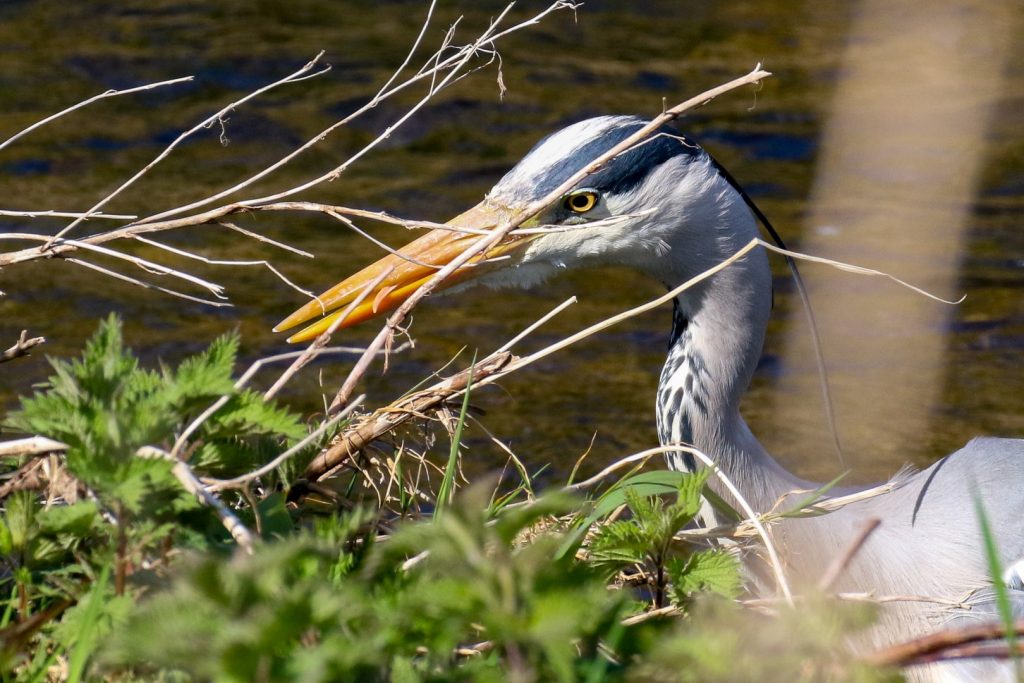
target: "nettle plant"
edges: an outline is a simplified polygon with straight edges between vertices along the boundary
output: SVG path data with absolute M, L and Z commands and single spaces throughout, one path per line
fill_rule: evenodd
M 43 492 L 27 486 L 2 500 L 0 590 L 0 680 L 431 681 L 558 681 L 731 680 L 729 670 L 746 655 L 738 624 L 750 621 L 740 610 L 714 608 L 710 633 L 677 618 L 643 618 L 649 607 L 673 606 L 696 615 L 714 593 L 731 599 L 741 592 L 740 566 L 732 554 L 679 541 L 676 532 L 695 517 L 706 489 L 706 473 L 642 472 L 625 477 L 590 501 L 560 490 L 534 498 L 529 480 L 507 493 L 484 481 L 456 491 L 454 475 L 437 500 L 440 513 L 408 521 L 353 496 L 346 512 L 324 514 L 322 508 L 285 507 L 285 494 L 315 450 L 304 451 L 248 488 L 217 493 L 240 520 L 263 531 L 249 554 L 239 551 L 218 516 L 183 487 L 168 458 L 140 457 L 150 450 L 172 453 L 187 427 L 206 414 L 180 454 L 198 477 L 225 477 L 249 473 L 309 434 L 300 417 L 235 384 L 238 337 L 229 334 L 174 368 L 145 369 L 124 345 L 117 318 L 109 318 L 75 361 L 51 360 L 54 374 L 5 421 L 9 428 L 66 443 Z M 806 671 L 845 670 L 835 653 L 840 628 L 818 629 L 798 655 L 772 665 L 793 681 Z M 462 430 L 455 429 L 450 448 L 435 458 L 455 468 Z M 9 475 L 30 464 L 19 460 L 1 465 Z M 463 399 L 459 426 L 463 425 L 469 399 Z M 227 397 L 216 412 L 206 409 Z
M 3 561 L 0 590 L 10 596 L 3 621 L 23 624 L 33 616 L 32 628 L 22 628 L 16 642 L 36 638 L 36 653 L 54 649 L 48 644 L 69 646 L 76 638 L 68 629 L 52 628 L 63 612 L 63 622 L 74 624 L 88 592 L 98 590 L 121 596 L 134 591 L 128 579 L 152 574 L 174 550 L 228 548 L 231 538 L 215 516 L 184 489 L 172 472 L 173 463 L 165 458 L 140 457 L 140 449 L 151 445 L 169 451 L 182 430 L 214 401 L 227 394 L 227 402 L 202 423 L 191 442 L 196 445 L 185 455 L 195 472 L 211 476 L 242 473 L 266 461 L 284 445 L 304 437 L 308 431 L 299 418 L 249 390 L 235 388 L 233 376 L 239 341 L 234 334 L 217 339 L 203 352 L 182 362 L 177 368 L 144 369 L 123 343 L 120 322 L 113 316 L 102 323 L 79 360 L 50 360 L 54 374 L 4 420 L 8 428 L 55 439 L 67 445 L 56 472 L 49 473 L 50 486 L 42 498 L 30 490 L 17 491 L 6 498 L 0 528 L 0 551 Z M 268 491 L 286 481 L 291 472 L 285 469 L 267 478 Z M 107 612 L 118 612 L 121 601 L 102 599 Z M 6 642 L 6 655 L 25 651 Z

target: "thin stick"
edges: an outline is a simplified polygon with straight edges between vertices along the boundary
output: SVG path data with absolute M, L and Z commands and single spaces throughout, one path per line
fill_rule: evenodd
M 768 531 L 761 522 L 757 514 L 728 477 L 715 463 L 712 459 L 699 450 L 693 447 L 677 445 L 674 450 L 688 453 L 700 460 L 717 476 L 733 496 L 748 517 L 750 523 L 756 528 L 769 556 L 770 564 L 777 581 L 789 605 L 794 606 L 793 598 L 780 561 Z M 672 451 L 671 446 L 665 452 Z
M 251 378 L 265 365 L 272 363 L 295 358 L 300 356 L 305 352 L 295 351 L 280 354 L 260 359 L 251 364 L 233 385 L 233 391 L 221 396 L 189 424 L 177 438 L 170 452 L 173 457 L 179 458 L 189 438 L 205 421 L 230 400 L 232 395 L 246 386 Z M 349 347 L 336 347 L 328 349 L 321 349 L 321 353 L 362 353 L 365 349 Z
M 207 479 L 207 489 L 214 492 L 230 488 L 238 488 L 243 487 L 254 480 L 271 472 L 312 443 L 333 426 L 350 415 L 353 410 L 363 402 L 365 395 L 359 395 L 341 412 L 324 421 L 319 427 L 293 446 L 280 454 L 269 462 L 257 469 L 234 478 L 225 480 L 215 479 Z
M 252 534 L 237 516 L 221 500 L 206 489 L 196 477 L 187 463 L 174 457 L 169 453 L 161 449 L 150 446 L 146 446 L 139 449 L 136 453 L 136 457 L 163 459 L 173 461 L 173 473 L 186 490 L 193 494 L 203 503 L 213 508 L 221 522 L 241 548 L 248 554 L 252 555 L 254 540 Z
M 362 303 L 383 280 L 392 273 L 393 267 L 386 269 L 363 288 L 356 297 L 344 310 L 340 316 L 303 351 L 267 391 L 264 396 L 265 399 L 270 399 L 303 367 L 314 359 L 319 352 L 330 340 L 333 334 L 348 317 L 355 308 Z M 357 362 L 357 369 L 360 363 L 368 363 L 368 356 L 364 353 Z
M 112 270 L 77 258 L 63 257 L 65 261 L 91 269 L 117 279 L 148 289 L 156 290 L 183 299 L 204 304 L 215 307 L 232 307 L 231 303 L 223 301 L 216 301 L 194 296 L 132 277 Z
M 42 436 L 34 436 L 10 441 L 0 442 L 0 457 L 29 457 L 54 452 L 67 450 L 68 445 Z
M 144 219 L 139 223 L 148 223 L 184 213 L 208 205 L 243 189 L 281 168 L 340 128 L 389 98 L 445 69 L 451 69 L 452 73 L 444 81 L 449 81 L 468 61 L 484 47 L 491 46 L 509 34 L 535 24 L 553 12 L 573 6 L 573 3 L 559 0 L 532 18 L 503 31 L 496 32 L 497 23 L 504 17 L 510 7 L 506 7 L 501 14 L 475 42 L 458 50 L 455 54 L 439 62 L 430 72 L 417 74 L 374 98 L 351 114 L 329 126 L 295 150 L 268 167 L 231 187 L 192 203 L 153 215 Z M 357 153 L 331 171 L 303 184 L 280 193 L 247 201 L 246 205 L 266 203 L 301 192 L 321 182 L 332 180 L 356 161 L 387 138 L 409 118 L 407 114 L 387 128 L 384 133 Z M 431 97 L 444 87 L 432 84 L 428 91 Z M 420 109 L 423 101 L 413 109 Z
M 356 426 L 340 435 L 308 465 L 304 477 L 315 481 L 366 447 L 370 442 L 391 431 L 415 415 L 433 409 L 465 389 L 469 376 L 469 368 L 428 388 L 408 395 L 370 414 Z M 472 369 L 473 381 L 476 385 L 479 379 L 499 371 L 512 357 L 510 353 L 506 352 L 478 361 Z
M 922 661 L 927 661 L 927 658 L 952 648 L 982 641 L 1006 638 L 1006 632 L 1002 624 L 997 622 L 993 622 L 966 627 L 940 630 L 921 637 L 878 650 L 864 657 L 865 662 L 878 666 L 906 666 Z M 1024 619 L 1014 623 L 1014 633 L 1019 637 L 1024 636 Z
M 132 263 L 141 269 L 154 274 L 171 276 L 199 286 L 206 289 L 219 299 L 226 299 L 223 293 L 224 288 L 220 285 L 142 258 L 123 253 L 109 248 L 74 240 L 64 240 L 67 244 L 89 251 Z M 0 240 L 7 239 L 12 239 L 44 241 L 48 239 L 45 235 L 33 235 L 22 233 L 0 233 Z
M 122 90 L 111 89 L 80 102 L 43 119 L 15 134 L 0 144 L 0 151 L 18 139 L 31 132 L 61 117 L 95 102 L 106 98 L 129 94 L 190 81 L 194 79 L 193 75 L 144 85 Z
M 552 318 L 559 314 L 569 306 L 577 303 L 577 296 L 572 296 L 557 306 L 542 317 L 530 325 L 517 335 L 497 349 L 496 353 L 511 350 L 512 347 L 533 332 Z
M 208 128 L 241 105 L 281 85 L 289 83 L 310 72 L 317 64 L 324 54 L 322 50 L 309 62 L 292 74 L 260 88 L 230 103 L 191 128 L 183 132 L 150 162 L 112 192 L 108 194 L 87 211 L 85 215 L 74 220 L 55 235 L 43 246 L 42 251 L 48 250 L 56 240 L 60 239 L 88 217 L 99 210 L 167 157 L 180 143 L 200 130 Z M 314 75 L 326 73 L 331 67 L 327 66 Z
M 305 289 L 290 280 L 267 260 L 245 260 L 213 259 L 137 235 L 133 239 L 162 250 L 179 255 L 183 257 L 212 265 L 233 266 L 264 266 L 280 280 L 289 287 L 296 291 L 312 298 L 316 298 L 315 294 L 310 290 Z
M 63 218 L 75 218 L 84 217 L 101 219 L 120 220 L 133 220 L 139 217 L 137 215 L 123 214 L 115 214 L 101 213 L 89 214 L 77 212 L 66 212 L 51 210 L 27 211 L 5 210 L 0 210 L 0 216 L 11 217 L 36 218 L 58 217 Z

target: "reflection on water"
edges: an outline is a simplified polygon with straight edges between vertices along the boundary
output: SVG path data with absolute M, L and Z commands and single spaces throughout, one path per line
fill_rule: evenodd
M 105 102 L 51 124 L 0 153 L 0 208 L 82 210 L 135 172 L 180 132 L 231 99 L 291 72 L 322 48 L 333 68 L 328 76 L 276 90 L 230 115 L 222 145 L 216 129 L 185 145 L 109 210 L 148 214 L 211 194 L 277 159 L 364 101 L 402 60 L 425 12 L 419 4 L 300 0 L 233 3 L 231 12 L 205 3 L 141 0 L 108 5 L 37 0 L 0 5 L 0 138 L 95 92 L 194 73 L 193 84 Z M 601 113 L 656 113 L 663 106 L 744 72 L 761 60 L 776 74 L 758 92 L 737 92 L 690 116 L 683 124 L 742 181 L 793 245 L 817 243 L 799 233 L 806 218 L 820 215 L 806 203 L 824 158 L 820 152 L 852 19 L 848 3 L 834 2 L 708 3 L 649 2 L 642 16 L 625 3 L 594 2 L 507 41 L 502 50 L 503 99 L 490 69 L 458 85 L 338 180 L 302 197 L 439 220 L 471 204 L 542 135 L 572 120 Z M 991 98 L 991 119 L 977 158 L 978 193 L 960 201 L 968 223 L 956 255 L 962 269 L 953 289 L 969 295 L 947 323 L 916 332 L 935 341 L 946 368 L 942 391 L 920 399 L 931 434 L 914 444 L 882 448 L 880 457 L 859 459 L 861 478 L 883 476 L 904 460 L 924 463 L 977 433 L 1024 434 L 1024 310 L 1023 297 L 1024 128 L 1020 116 L 1024 58 L 1019 49 L 1001 66 L 1006 82 Z M 654 444 L 653 395 L 669 326 L 667 309 L 611 329 L 477 397 L 486 425 L 535 467 L 550 462 L 561 473 L 594 441 L 591 464 Z M 269 329 L 301 299 L 264 270 L 188 265 L 191 271 L 226 284 L 235 308 L 213 309 L 133 288 L 63 262 L 10 267 L 0 275 L 0 345 L 24 328 L 49 337 L 49 354 L 73 354 L 107 311 L 120 311 L 128 321 L 127 336 L 148 358 L 174 359 L 229 329 L 241 329 L 246 356 L 253 359 L 284 348 Z M 658 286 L 630 272 L 614 270 L 568 274 L 540 292 L 472 292 L 438 299 L 418 311 L 412 328 L 418 348 L 393 362 L 390 374 L 367 381 L 370 403 L 387 402 L 465 347 L 491 349 L 573 293 L 581 301 L 531 338 L 535 347 L 661 293 Z M 781 358 L 785 331 L 801 317 L 781 269 L 768 348 L 747 407 L 753 429 L 779 457 L 808 476 L 824 477 L 835 471 L 834 455 L 822 451 L 820 402 L 804 368 Z M 239 223 L 317 254 L 316 270 L 304 259 L 204 227 L 173 235 L 169 240 L 211 256 L 271 260 L 295 281 L 317 290 L 382 252 L 322 217 L 274 215 L 244 216 Z M 412 96 L 382 106 L 248 192 L 249 196 L 292 186 L 339 163 L 404 113 Z M 893 303 L 904 294 L 843 276 L 844 295 L 860 307 L 816 299 L 819 312 L 835 308 L 833 339 L 858 341 L 879 334 L 868 311 L 903 311 Z M 332 393 L 347 369 L 324 362 L 291 385 L 288 399 L 312 413 L 322 391 Z M 499 3 L 444 3 L 427 40 L 436 45 L 451 20 L 465 11 L 463 40 L 495 13 Z M 6 406 L 47 373 L 43 357 L 0 366 L 0 398 Z M 885 367 L 884 358 L 854 357 L 838 343 L 829 352 L 835 386 L 856 388 L 866 367 Z M 890 251 L 885 266 L 910 274 L 929 254 L 919 240 Z M 936 168 L 959 168 L 947 135 L 926 148 Z M 884 437 L 899 424 L 858 424 L 856 443 L 893 443 Z M 0 230 L 54 231 L 62 222 L 2 219 Z M 471 450 L 480 467 L 498 466 L 502 455 L 478 437 Z M 925 121 L 940 113 L 943 101 L 905 102 Z M 392 244 L 408 239 L 401 229 L 374 228 Z M 349 333 L 346 342 L 366 341 L 372 328 Z M 1008 37 L 1008 45 L 1021 44 L 1019 20 Z M 521 17 L 542 6 L 532 1 L 515 10 Z M 952 48 L 943 52 L 945 63 L 959 58 Z M 908 409 L 919 399 L 911 393 L 903 401 Z

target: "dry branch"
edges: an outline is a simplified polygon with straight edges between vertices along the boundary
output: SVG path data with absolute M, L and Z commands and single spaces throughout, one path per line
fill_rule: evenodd
M 188 76 L 121 90 L 109 90 L 87 99 L 39 121 L 33 124 L 12 136 L 0 144 L 0 151 L 21 137 L 61 117 L 102 99 L 144 91 L 175 84 L 192 81 L 193 76 Z
M 212 508 L 225 528 L 244 551 L 252 555 L 254 540 L 252 534 L 232 510 L 225 505 L 221 500 L 202 485 L 186 462 L 176 458 L 166 451 L 153 447 L 143 447 L 135 454 L 139 457 L 171 460 L 174 464 L 172 470 L 175 476 L 187 491 L 193 494 L 202 502 Z
M 27 338 L 27 330 L 22 330 L 16 343 L 12 346 L 4 351 L 0 355 L 0 363 L 10 361 L 20 357 L 30 355 L 30 350 L 36 346 L 43 344 L 47 340 L 43 337 Z
M 504 352 L 484 360 L 426 389 L 415 392 L 371 413 L 360 420 L 358 424 L 347 430 L 337 438 L 307 466 L 304 477 L 314 481 L 322 477 L 331 470 L 352 458 L 373 441 L 394 429 L 416 415 L 436 408 L 466 388 L 472 371 L 473 382 L 498 372 L 514 357 L 508 352 Z
M 878 650 L 864 657 L 865 661 L 875 666 L 897 666 L 902 667 L 951 659 L 978 657 L 1009 656 L 1010 652 L 1007 643 L 985 643 L 1007 637 L 1002 623 L 987 623 L 967 627 L 946 629 Z M 1018 638 L 1024 637 L 1024 619 L 1014 623 L 1014 632 Z M 1024 654 L 1019 643 L 1017 656 Z

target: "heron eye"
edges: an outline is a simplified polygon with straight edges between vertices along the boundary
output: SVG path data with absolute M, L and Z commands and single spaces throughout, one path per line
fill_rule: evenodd
M 589 211 L 594 208 L 598 200 L 597 193 L 590 191 L 583 191 L 568 195 L 564 201 L 565 208 L 574 213 L 584 213 Z

